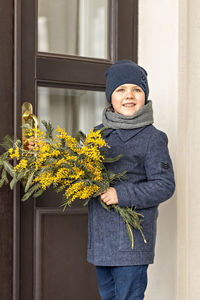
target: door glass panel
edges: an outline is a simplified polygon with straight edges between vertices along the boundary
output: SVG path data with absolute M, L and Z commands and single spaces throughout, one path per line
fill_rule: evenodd
M 108 50 L 108 0 L 38 0 L 38 51 L 43 52 L 74 55 L 97 58 L 107 59 L 109 55 Z
M 82 90 L 68 89 L 62 88 L 42 87 L 38 87 L 38 116 L 40 121 L 43 120 L 50 121 L 56 130 L 58 124 L 61 128 L 65 128 L 70 135 L 76 134 L 78 130 L 82 130 L 86 134 L 96 125 L 100 124 L 102 119 L 102 111 L 106 104 L 105 92 Z

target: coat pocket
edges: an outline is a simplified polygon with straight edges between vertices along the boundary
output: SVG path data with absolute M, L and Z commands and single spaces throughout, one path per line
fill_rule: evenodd
M 126 224 L 123 222 L 122 218 L 120 218 L 119 225 L 119 251 L 151 251 L 153 250 L 155 245 L 156 229 L 156 224 L 157 214 L 155 210 L 155 209 L 150 208 L 152 209 L 147 209 L 138 211 L 144 215 L 144 219 L 142 223 L 143 232 L 146 239 L 147 243 L 145 243 L 141 234 L 137 229 L 133 229 L 134 246 L 132 249 L 132 245 L 130 239 L 128 235 Z

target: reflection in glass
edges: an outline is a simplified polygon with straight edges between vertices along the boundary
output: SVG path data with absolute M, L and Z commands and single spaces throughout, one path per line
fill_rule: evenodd
M 102 115 L 102 111 L 106 104 L 106 101 L 104 92 L 95 91 L 79 90 L 71 89 L 42 87 L 38 87 L 38 114 L 39 120 L 43 120 L 50 121 L 56 130 L 57 125 L 63 128 L 65 128 L 70 135 L 76 134 L 78 130 L 82 130 L 86 134 L 96 125 L 101 124 Z M 41 129 L 43 127 L 40 125 Z
M 38 51 L 42 52 L 46 52 L 81 56 L 106 59 L 108 56 L 108 0 L 38 0 Z

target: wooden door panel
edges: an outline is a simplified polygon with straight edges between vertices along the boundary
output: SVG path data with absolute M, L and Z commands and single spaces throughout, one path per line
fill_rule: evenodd
M 75 300 L 80 299 L 78 300 L 100 299 L 97 291 L 95 270 L 93 266 L 87 263 L 86 257 L 87 241 L 87 209 L 83 208 L 67 209 L 64 213 L 60 209 L 36 208 L 35 237 L 35 279 L 35 299 L 40 300 L 68 300 L 66 299 Z

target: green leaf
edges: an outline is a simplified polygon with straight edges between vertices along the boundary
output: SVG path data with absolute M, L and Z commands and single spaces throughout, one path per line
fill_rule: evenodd
M 22 143 L 20 139 L 17 139 L 15 143 L 15 146 L 20 147 Z
M 108 181 L 107 180 L 101 181 L 99 181 L 93 180 L 93 183 L 100 187 L 100 190 L 97 192 L 103 192 L 109 188 L 109 186 L 110 186 Z
M 40 122 L 44 125 L 46 132 L 46 134 L 47 138 L 52 139 L 53 139 L 53 133 L 54 129 L 51 123 L 51 122 L 48 121 L 48 122 L 44 120 L 43 120 Z
M 41 188 L 42 189 L 40 189 L 35 193 L 33 195 L 34 198 L 36 198 L 40 196 L 44 193 L 45 190 Z
M 40 188 L 41 184 L 40 186 L 40 183 L 38 183 L 36 184 L 30 188 L 30 190 L 26 193 L 24 195 L 21 200 L 23 202 L 27 200 L 29 198 L 30 198 L 31 195 Z
M 131 246 L 133 250 L 134 247 L 134 239 L 132 230 L 131 226 L 127 223 L 126 222 L 127 232 L 129 237 L 131 241 Z
M 52 171 L 53 167 L 52 165 L 51 167 L 47 167 L 41 168 L 37 171 L 37 175 L 41 175 L 50 171 Z
M 4 161 L 8 160 L 7 161 L 9 160 L 9 155 L 8 151 L 4 152 L 0 157 L 0 165 L 2 166 Z
M 108 211 L 110 210 L 110 207 L 108 206 L 99 198 L 100 200 L 100 204 L 101 202 L 102 207 Z
M 5 179 L 0 179 L 0 188 L 3 186 L 5 181 L 3 180 Z
M 117 156 L 112 158 L 110 157 L 108 157 L 104 158 L 103 162 L 106 163 L 110 163 L 115 162 L 121 159 L 123 156 L 122 154 L 121 154 Z
M 15 184 L 23 179 L 25 175 L 27 172 L 26 170 L 25 172 L 23 171 L 18 174 L 15 174 L 15 175 L 12 180 L 11 179 L 10 185 L 11 191 L 13 189 Z
M 88 198 L 87 198 L 84 203 L 83 206 L 87 206 L 91 198 L 92 197 Z
M 15 176 L 15 173 L 12 165 L 6 161 L 4 161 L 3 164 L 6 171 L 13 177 Z
M 7 177 L 7 173 L 5 169 L 3 169 L 1 178 L 0 183 L 0 188 L 5 184 L 7 184 L 9 182 Z
M 27 192 L 32 184 L 33 179 L 34 175 L 34 172 L 32 172 L 28 178 L 25 188 L 25 192 Z
M 8 183 L 9 182 L 7 177 L 7 173 L 5 169 L 3 169 L 2 174 L 2 180 L 4 180 L 4 182 Z
M 0 145 L 5 149 L 7 150 L 13 147 L 14 142 L 14 138 L 8 135 L 6 135 L 3 139 L 3 141 Z
M 75 165 L 78 166 L 80 165 L 81 167 L 81 160 L 85 158 L 85 154 L 80 154 L 77 158 L 75 162 Z
M 106 129 L 110 129 L 106 127 L 102 127 L 100 130 L 101 136 L 103 133 Z
M 25 176 L 27 172 L 26 170 L 25 172 L 24 171 L 20 172 L 17 176 L 17 181 L 21 181 Z
M 75 136 L 75 138 L 80 144 L 80 142 L 84 143 L 86 136 L 82 131 L 78 131 Z
M 111 172 L 108 171 L 107 174 L 110 182 L 113 183 L 116 181 L 123 180 L 127 179 L 126 178 L 127 171 L 125 171 L 115 174 Z
M 49 158 L 48 157 L 44 163 L 44 165 L 47 165 L 52 164 L 53 165 L 56 161 L 56 159 L 52 157 Z
M 22 125 L 21 128 L 28 130 L 31 130 L 32 128 L 30 124 L 28 123 L 26 123 Z
M 62 167 L 68 168 L 68 169 L 72 170 L 73 169 L 71 165 L 65 162 L 63 162 L 59 165 Z
M 18 181 L 16 176 L 14 176 L 10 183 L 10 189 L 13 190 L 14 186 L 17 182 Z

